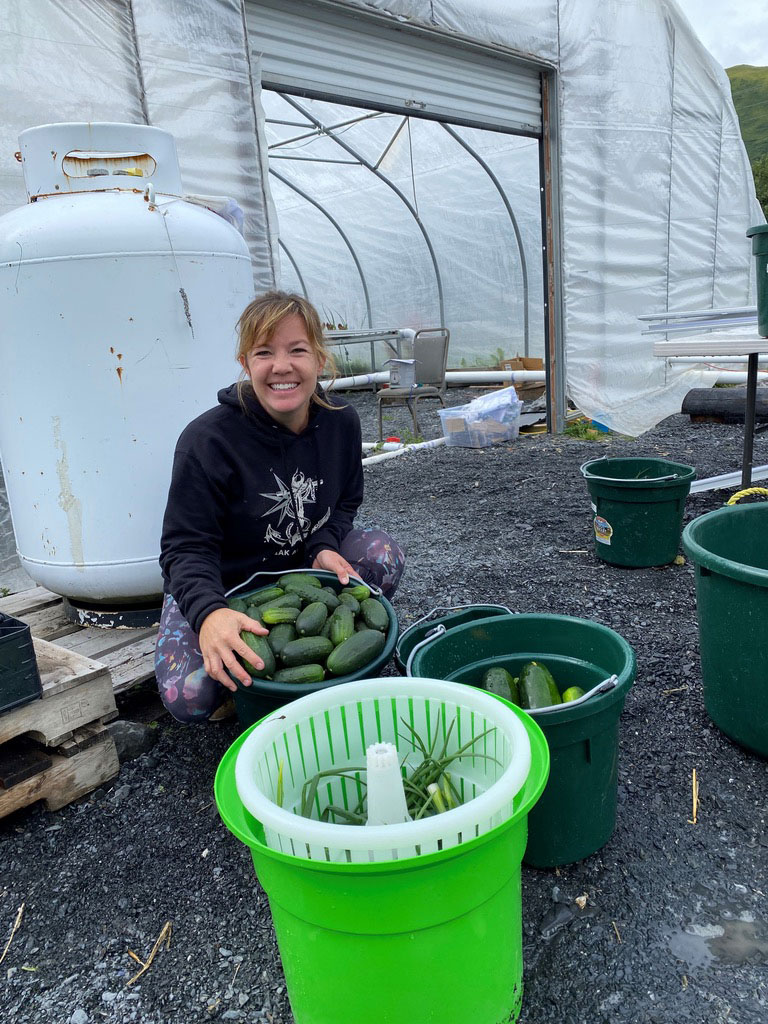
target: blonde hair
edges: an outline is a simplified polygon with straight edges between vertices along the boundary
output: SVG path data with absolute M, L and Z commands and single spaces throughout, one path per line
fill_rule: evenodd
M 245 309 L 237 322 L 238 344 L 236 355 L 238 361 L 243 361 L 257 344 L 269 343 L 279 325 L 287 316 L 298 315 L 303 320 L 313 353 L 331 381 L 336 378 L 337 372 L 334 360 L 327 348 L 319 315 L 313 305 L 305 298 L 297 294 L 275 290 L 256 297 Z M 251 387 L 244 370 L 237 384 L 240 402 L 245 410 L 244 390 Z M 310 399 L 325 408 L 336 409 L 340 407 L 329 402 L 316 391 Z

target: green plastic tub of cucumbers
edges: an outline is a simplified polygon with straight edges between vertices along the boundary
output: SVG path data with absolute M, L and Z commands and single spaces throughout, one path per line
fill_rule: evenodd
M 228 597 L 228 605 L 260 621 L 270 632 L 266 636 L 245 632 L 241 636 L 265 664 L 260 670 L 246 660 L 241 662 L 251 677 L 251 686 L 244 686 L 238 681 L 234 698 L 237 715 L 242 726 L 247 727 L 288 702 L 329 686 L 377 676 L 393 655 L 398 637 L 397 617 L 390 602 L 375 589 L 353 578 L 348 585 L 342 585 L 335 574 L 322 570 L 304 570 L 284 573 L 262 574 L 257 579 L 270 581 Z

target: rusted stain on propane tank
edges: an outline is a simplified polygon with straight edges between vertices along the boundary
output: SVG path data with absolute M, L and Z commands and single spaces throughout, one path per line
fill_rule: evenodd
M 73 492 L 70 479 L 67 448 L 64 440 L 61 435 L 61 421 L 59 416 L 52 417 L 54 446 L 61 453 L 56 465 L 60 488 L 58 503 L 67 518 L 72 560 L 79 570 L 84 571 L 83 535 L 82 524 L 82 502 Z
M 131 178 L 150 178 L 155 172 L 157 165 L 153 157 L 146 153 L 119 153 L 86 152 L 74 150 L 64 156 L 62 163 L 62 171 L 67 178 L 96 178 L 108 175 L 125 176 L 130 182 Z

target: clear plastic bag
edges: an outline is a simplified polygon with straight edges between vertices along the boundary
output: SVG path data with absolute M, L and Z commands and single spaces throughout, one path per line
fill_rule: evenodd
M 517 438 L 519 431 L 519 421 L 523 403 L 519 399 L 514 388 L 510 386 L 481 396 L 466 405 L 438 410 L 447 445 L 467 447 L 482 447 Z

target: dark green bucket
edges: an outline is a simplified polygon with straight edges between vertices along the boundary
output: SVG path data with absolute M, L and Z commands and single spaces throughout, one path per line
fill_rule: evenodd
M 758 315 L 758 333 L 763 337 L 768 337 L 768 223 L 749 228 L 746 233 L 752 240 L 752 253 L 755 257 L 757 309 Z
M 387 612 L 389 620 L 384 647 L 379 655 L 363 668 L 343 676 L 329 677 L 321 682 L 308 684 L 286 683 L 252 677 L 251 685 L 246 687 L 232 676 L 238 689 L 232 694 L 238 719 L 243 728 L 252 725 L 271 712 L 294 700 L 330 686 L 366 678 L 376 677 L 392 657 L 398 637 L 398 620 L 391 603 L 382 595 L 377 595 Z M 312 569 L 312 574 L 321 580 L 324 585 L 333 587 L 339 593 L 343 588 L 336 575 L 328 571 Z M 254 588 L 240 590 L 234 595 L 245 599 L 264 587 L 273 585 L 278 573 L 263 573 L 258 576 L 259 580 L 269 578 L 268 582 Z
M 609 840 L 615 828 L 616 815 L 619 718 L 635 674 L 635 655 L 629 644 L 613 630 L 589 620 L 566 616 L 535 614 L 517 614 L 483 619 L 451 629 L 414 653 L 411 670 L 413 676 L 447 679 L 478 686 L 486 667 L 500 664 L 516 676 L 525 662 L 538 659 L 549 668 L 561 691 L 571 684 L 587 690 L 615 673 L 619 682 L 611 691 L 591 697 L 585 704 L 534 716 L 550 747 L 550 777 L 541 799 L 528 816 L 529 839 L 523 862 L 534 867 L 552 867 L 577 861 L 597 851 Z
M 703 690 L 707 713 L 722 732 L 743 747 L 768 758 L 768 503 L 725 507 L 692 520 L 683 533 L 683 548 L 696 567 L 696 588 Z
M 685 501 L 696 473 L 693 467 L 661 459 L 641 458 L 592 460 L 580 466 L 592 499 L 595 551 L 599 558 L 612 565 L 635 568 L 663 565 L 672 562 L 678 553 Z
M 435 627 L 442 626 L 447 630 L 452 629 L 467 622 L 496 615 L 510 614 L 510 609 L 505 606 L 490 604 L 471 604 L 467 605 L 437 607 L 428 612 L 400 634 L 394 651 L 394 661 L 399 673 L 406 675 L 408 660 L 414 650 Z M 440 612 L 446 613 L 442 615 L 436 615 Z

